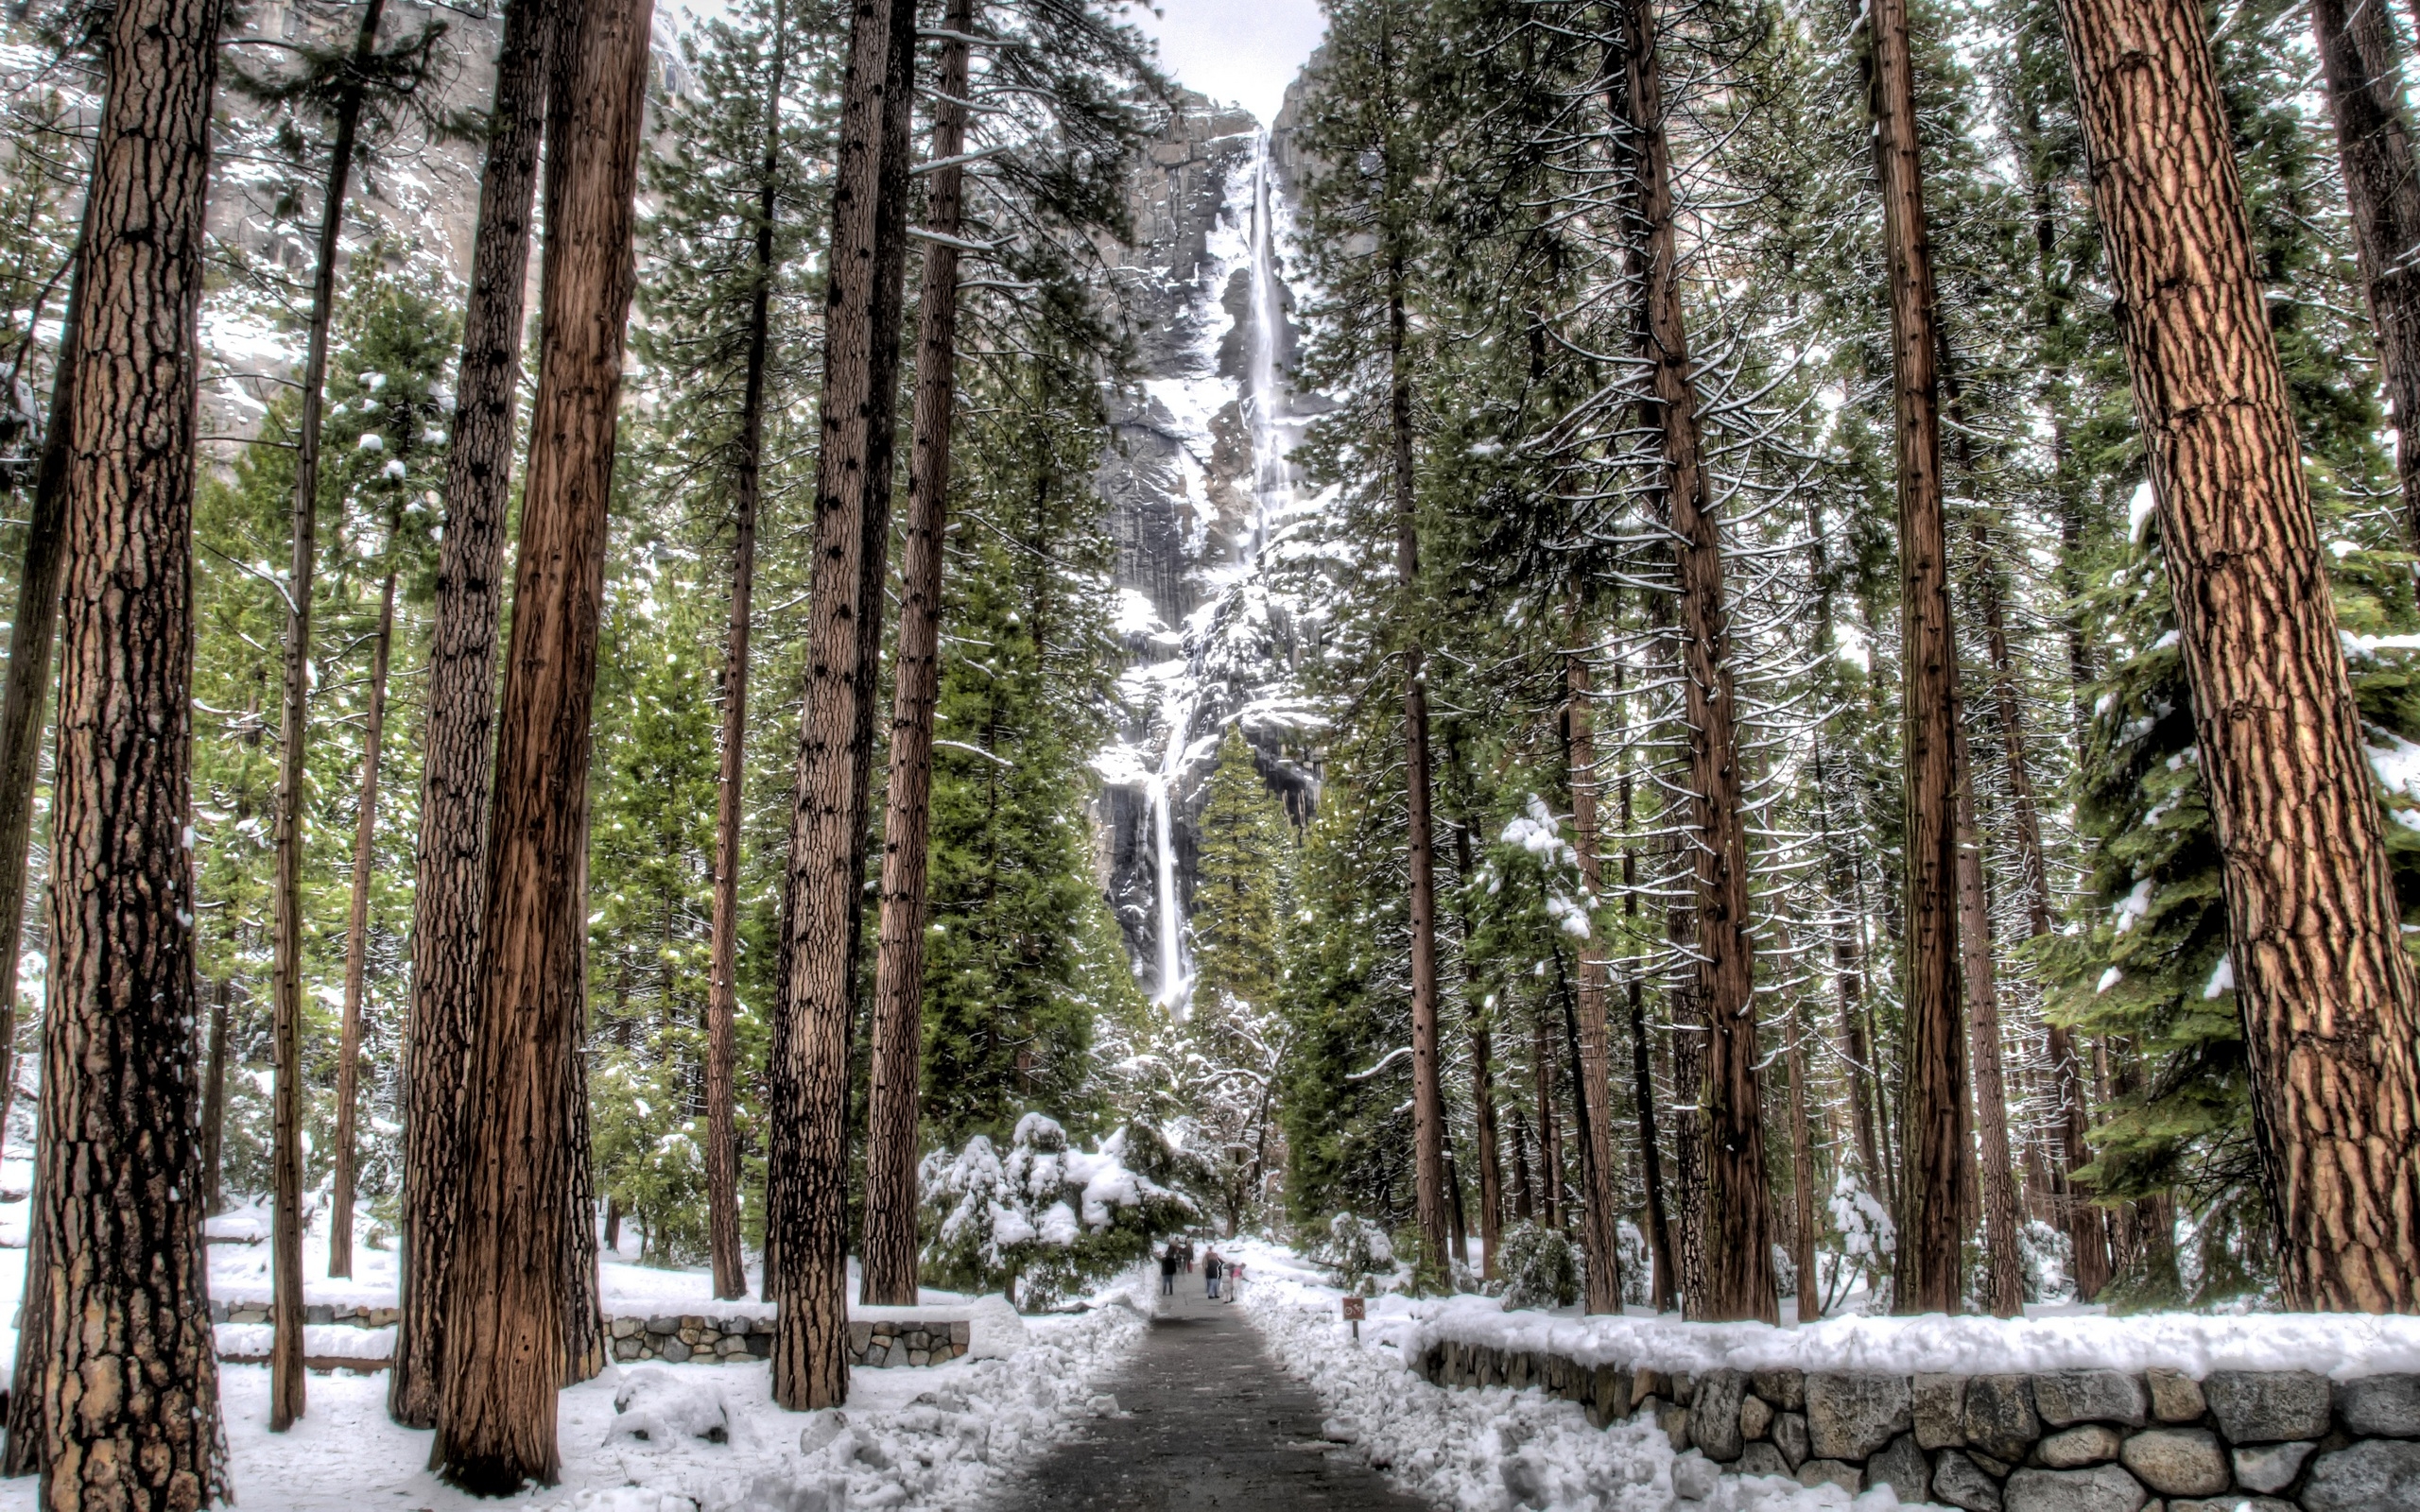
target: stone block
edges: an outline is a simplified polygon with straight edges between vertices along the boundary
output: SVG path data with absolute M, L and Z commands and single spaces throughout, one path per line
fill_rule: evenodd
M 679 1327 L 678 1320 L 667 1316 L 649 1316 L 645 1323 L 645 1331 L 651 1335 L 667 1336 L 676 1332 Z
M 2135 1376 L 2115 1371 L 2089 1370 L 2043 1373 L 2032 1378 L 2034 1406 L 2042 1421 L 2057 1428 L 2086 1421 L 2113 1422 L 2137 1428 L 2146 1421 L 2146 1394 L 2142 1383 Z
M 1650 1399 L 1664 1394 L 1664 1379 L 1658 1371 L 1639 1370 L 1633 1375 L 1630 1410 L 1634 1412 Z
M 971 1344 L 971 1321 L 961 1319 L 953 1321 L 948 1325 L 950 1339 L 953 1344 L 962 1346 Z
M 2309 1441 L 2237 1448 L 2231 1456 L 2237 1480 L 2244 1488 L 2262 1493 L 2282 1492 L 2290 1486 L 2317 1445 Z
M 2152 1417 L 2163 1423 L 2189 1423 L 2199 1421 L 2206 1412 L 2206 1403 L 2200 1383 L 2177 1370 L 2154 1368 L 2145 1372 L 2151 1401 Z
M 1775 1476 L 1789 1477 L 1792 1471 L 1777 1449 L 1771 1442 L 1757 1441 L 1745 1444 L 1740 1457 L 1731 1468 L 1733 1472 L 1741 1475 Z
M 723 1360 L 745 1356 L 747 1352 L 747 1342 L 743 1336 L 725 1333 L 716 1345 L 716 1354 Z
M 925 1349 L 910 1347 L 908 1351 L 907 1364 L 910 1366 L 924 1366 L 930 1363 L 929 1352 Z
M 2167 1503 L 2167 1512 L 2302 1512 L 2292 1503 L 2268 1496 L 2245 1496 L 2231 1494 L 2221 1498 L 2205 1500 L 2182 1499 Z
M 1685 1451 L 1690 1446 L 1689 1409 L 1674 1403 L 1664 1403 L 1659 1406 L 1656 1415 L 1657 1425 L 1664 1430 L 1676 1454 Z
M 867 1366 L 880 1368 L 891 1366 L 895 1346 L 886 1340 L 878 1340 L 868 1345 L 863 1362 Z
M 612 1318 L 610 1325 L 611 1336 L 617 1340 L 630 1338 L 641 1332 L 641 1325 L 638 1319 L 625 1316 Z
M 2005 1512 L 2140 1512 L 2148 1498 L 2143 1486 L 2127 1471 L 2118 1465 L 2103 1465 L 2088 1469 L 2021 1469 L 2012 1475 L 2003 1492 Z
M 2009 1464 L 2022 1462 L 2044 1429 L 2036 1411 L 2031 1378 L 2016 1374 L 1994 1374 L 1969 1378 L 1964 1394 L 1962 1428 L 1964 1446 Z
M 669 1363 L 686 1363 L 691 1355 L 690 1347 L 677 1336 L 666 1336 L 660 1347 L 660 1357 Z
M 2331 1419 L 2331 1385 L 2325 1377 L 2307 1371 L 2213 1371 L 2204 1383 L 2204 1395 L 2221 1429 L 2231 1442 L 2237 1445 L 2322 1438 L 2328 1432 Z
M 2420 1438 L 2420 1375 L 2398 1374 L 2372 1376 L 2340 1383 L 2335 1386 L 2336 1409 L 2350 1433 L 2366 1437 Z
M 2111 1461 L 2118 1457 L 2122 1440 L 2116 1430 L 2104 1424 L 2094 1423 L 2082 1425 L 2051 1435 L 2040 1442 L 2037 1452 L 2041 1465 L 2057 1469 L 2071 1469 Z
M 1920 1505 L 1930 1501 L 1930 1466 L 1927 1455 L 1911 1432 L 1895 1437 L 1884 1450 L 1869 1458 L 1864 1469 L 1868 1488 L 1890 1485 L 1903 1505 Z
M 1668 1377 L 1669 1397 L 1675 1401 L 1685 1406 L 1693 1405 L 1696 1383 L 1696 1378 L 1686 1373 L 1676 1373 Z
M 1750 1376 L 1751 1387 L 1756 1395 L 1776 1407 L 1789 1412 L 1804 1411 L 1806 1397 L 1806 1381 L 1804 1372 L 1792 1369 L 1753 1371 Z
M 2168 1428 L 2144 1431 L 2127 1438 L 2120 1452 L 2120 1462 L 2139 1480 L 2163 1496 L 2208 1497 L 2225 1491 L 2232 1483 L 2229 1462 L 2215 1435 L 2199 1428 Z
M 849 1325 L 849 1349 L 853 1354 L 861 1355 L 871 1345 L 873 1333 L 873 1325 L 865 1322 L 852 1321 Z
M 1863 1471 L 1860 1464 L 1830 1459 L 1810 1459 L 1798 1468 L 1796 1475 L 1802 1486 L 1812 1487 L 1826 1484 L 1838 1486 L 1854 1496 L 1864 1490 Z
M 1956 1450 L 1946 1450 L 1935 1457 L 1932 1471 L 1930 1495 L 1934 1502 L 1969 1512 L 2003 1512 L 2003 1499 L 1998 1480 L 1985 1471 L 1970 1455 Z
M 1911 1429 L 1912 1418 L 1909 1379 L 1903 1376 L 1857 1373 L 1818 1373 L 1806 1378 L 1806 1412 L 1814 1455 L 1821 1459 L 1862 1461 L 1886 1446 L 1893 1437 Z
M 1751 1394 L 1743 1397 L 1739 1405 L 1737 1418 L 1742 1442 L 1760 1440 L 1767 1437 L 1774 1417 L 1774 1410 L 1761 1399 Z
M 331 1304 L 306 1304 L 303 1310 L 303 1321 L 306 1326 L 328 1326 L 336 1322 L 334 1309 Z
M 641 1357 L 645 1345 L 637 1338 L 627 1334 L 614 1339 L 613 1349 L 614 1358 L 618 1361 L 631 1361 Z
M 1746 1384 L 1744 1373 L 1731 1369 L 1716 1369 L 1698 1379 L 1690 1412 L 1691 1435 L 1697 1447 L 1712 1461 L 1726 1463 L 1738 1459 L 1744 1442 L 1739 1417 Z
M 2298 1498 L 2305 1512 L 2420 1512 L 2420 1442 L 2373 1438 L 2315 1457 Z
M 210 1303 L 210 1315 L 213 1323 L 223 1323 L 229 1321 L 231 1312 L 228 1305 L 224 1300 L 215 1299 Z
M 1676 1459 L 1671 1473 L 1675 1497 L 1684 1502 L 1703 1502 L 1711 1499 L 1720 1487 L 1720 1470 L 1712 1463 L 1696 1454 L 1683 1454 Z
M 1793 1470 L 1810 1457 L 1812 1452 L 1810 1434 L 1806 1418 L 1802 1413 L 1785 1411 L 1776 1417 L 1772 1429 L 1772 1440 Z
M 1962 1375 L 1920 1373 L 1912 1378 L 1911 1405 L 1914 1432 L 1918 1444 L 1927 1451 L 1955 1447 L 1964 1444 L 1963 1417 L 1967 1378 Z

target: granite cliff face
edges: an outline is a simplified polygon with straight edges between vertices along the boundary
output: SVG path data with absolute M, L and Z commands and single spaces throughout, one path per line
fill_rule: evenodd
M 1289 451 L 1318 402 L 1288 383 L 1295 344 L 1286 267 L 1296 166 L 1288 112 L 1266 133 L 1251 115 L 1189 95 L 1137 163 L 1131 194 L 1136 243 L 1124 250 L 1115 278 L 1142 353 L 1141 384 L 1115 411 L 1113 451 L 1099 481 L 1117 551 L 1118 628 L 1132 661 L 1118 686 L 1125 718 L 1118 741 L 1098 755 L 1101 877 L 1145 988 L 1181 1012 L 1189 973 L 1183 926 L 1192 887 L 1196 814 L 1224 730 L 1240 727 L 1262 776 L 1299 823 L 1307 820 L 1318 793 L 1317 716 L 1295 694 L 1295 673 L 1317 645 L 1318 623 L 1284 586 L 1292 535 L 1319 504 L 1304 494 Z

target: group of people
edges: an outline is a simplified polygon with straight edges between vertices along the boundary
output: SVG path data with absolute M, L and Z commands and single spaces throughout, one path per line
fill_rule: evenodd
M 1201 1263 L 1205 1284 L 1205 1297 L 1210 1300 L 1234 1300 L 1239 1293 L 1244 1277 L 1244 1264 L 1221 1257 L 1213 1247 L 1201 1254 Z M 1173 1297 L 1179 1270 L 1190 1276 L 1197 1262 L 1192 1239 L 1180 1237 L 1169 1241 L 1159 1256 L 1163 1297 Z M 1222 1282 L 1226 1289 L 1226 1297 L 1221 1296 Z

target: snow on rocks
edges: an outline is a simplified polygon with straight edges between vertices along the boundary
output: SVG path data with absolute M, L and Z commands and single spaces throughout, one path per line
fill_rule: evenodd
M 677 1375 L 663 1366 L 645 1366 L 625 1373 L 614 1400 L 615 1414 L 608 1436 L 626 1436 L 648 1442 L 685 1436 L 718 1444 L 729 1441 L 730 1413 L 719 1383 L 687 1374 Z
M 1246 1241 L 1220 1247 L 1246 1263 L 1243 1305 L 1283 1368 L 1310 1385 L 1328 1414 L 1322 1436 L 1355 1446 L 1367 1461 L 1409 1491 L 1459 1512 L 1885 1512 L 1902 1504 L 1887 1485 L 1857 1496 L 1832 1484 L 1808 1487 L 1780 1477 L 1725 1475 L 1698 1452 L 1675 1454 L 1666 1431 L 1645 1418 L 1596 1429 L 1575 1403 L 1501 1387 L 1454 1391 L 1430 1385 L 1409 1370 L 1392 1328 L 1365 1326 L 1357 1347 L 1339 1314 L 1340 1292 L 1320 1282 L 1288 1252 Z M 1372 1298 L 1374 1316 L 1400 1307 L 1397 1297 Z

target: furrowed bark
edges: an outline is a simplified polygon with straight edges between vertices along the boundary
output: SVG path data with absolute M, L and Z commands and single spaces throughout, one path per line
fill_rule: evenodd
M 904 534 L 876 977 L 873 1032 L 864 1231 L 862 1239 L 863 1301 L 879 1305 L 915 1305 L 918 1280 L 918 1105 L 932 763 L 951 438 L 956 395 L 959 247 L 937 239 L 924 249 L 908 515 Z M 963 168 L 953 161 L 963 152 L 969 114 L 967 104 L 974 0 L 949 0 L 931 149 L 932 161 L 948 164 L 932 172 L 926 217 L 937 235 L 955 239 L 960 232 Z
M 1689 350 L 1652 0 L 1628 0 L 1621 10 L 1628 63 L 1627 125 L 1638 137 L 1635 203 L 1644 241 L 1646 291 L 1640 332 L 1642 354 L 1652 367 L 1651 395 L 1640 409 L 1661 442 L 1663 504 L 1678 566 L 1684 719 L 1688 739 L 1688 816 L 1694 859 L 1699 1010 L 1706 1030 L 1700 1098 L 1704 1137 L 1704 1187 L 1702 1210 L 1706 1318 L 1777 1321 L 1753 988 L 1754 950 L 1720 529 L 1703 460 L 1693 360 Z
M 16 610 L 11 622 L 5 686 L 0 688 L 0 1142 L 4 1140 L 15 1088 L 19 962 L 28 874 L 28 850 L 45 700 L 50 683 L 60 585 L 65 560 L 64 514 L 83 285 L 81 248 L 85 232 L 79 228 L 78 254 L 73 258 L 43 438 L 32 493 Z
M 1901 1312 L 1960 1312 L 1962 1307 L 1964 1217 L 1973 1206 L 1969 1084 L 1960 955 L 1958 885 L 1958 668 L 1949 599 L 1941 461 L 1935 292 L 1925 208 L 1906 0 L 1876 0 L 1867 12 L 1868 77 L 1890 267 L 1902 593 L 1905 805 L 1904 989 L 1907 1054 L 1895 1305 Z
M 713 1284 L 717 1298 L 739 1299 L 747 1291 L 737 1195 L 735 1022 L 740 834 L 745 795 L 745 750 L 755 541 L 761 490 L 761 462 L 781 149 L 781 116 L 787 42 L 786 7 L 776 5 L 764 154 L 760 163 L 740 431 L 734 458 L 732 592 L 725 667 L 711 932 L 706 1088 L 709 1125 L 706 1168 Z
M 365 730 L 348 919 L 330 1218 L 330 1277 L 348 1278 L 352 1275 L 352 1236 L 355 1193 L 355 1134 L 370 886 L 375 857 L 375 834 L 379 797 L 378 762 L 385 716 L 397 573 L 393 556 L 396 521 L 390 516 L 388 526 L 389 561 L 383 576 L 379 612 L 373 639 L 372 679 Z
M 473 252 L 436 587 L 416 862 L 402 1183 L 399 1325 L 388 1400 L 390 1418 L 406 1427 L 435 1427 L 443 1358 L 444 1281 L 453 1252 L 461 1160 L 460 1109 L 477 1006 L 480 937 L 486 896 L 485 857 L 503 555 L 520 377 L 531 215 L 559 15 L 556 0 L 510 0 L 505 18 Z
M 2376 0 L 2310 0 L 2310 18 L 2338 141 L 2355 248 L 2377 344 L 2380 381 L 2397 434 L 2396 467 L 2404 498 L 2406 540 L 2420 547 L 2420 435 L 2411 434 L 2420 423 L 2420 166 L 2404 104 L 2401 46 L 2391 14 Z
M 301 1251 L 301 1109 L 302 802 L 307 753 L 312 622 L 323 395 L 344 208 L 362 103 L 361 73 L 374 48 L 384 0 L 367 0 L 352 54 L 354 75 L 338 97 L 322 199 L 299 415 L 283 668 L 280 769 L 274 820 L 272 1031 L 275 1077 L 272 1097 L 272 1265 L 270 1432 L 282 1432 L 304 1413 L 306 1391 L 302 1349 L 303 1296 Z
M 849 1055 L 861 916 L 873 675 L 883 616 L 882 570 L 887 556 L 899 330 L 905 266 L 908 118 L 912 90 L 914 0 L 856 0 L 846 68 L 836 173 L 808 637 L 809 651 L 782 921 L 782 989 L 774 1022 L 772 1174 L 769 1177 L 771 1289 L 779 1309 L 772 1366 L 774 1400 L 794 1411 L 839 1405 L 847 1397 L 845 1239 Z
M 651 0 L 599 0 L 566 26 L 549 109 L 540 367 L 524 496 L 510 650 L 498 730 L 475 1033 L 464 1097 L 455 1264 L 446 1283 L 439 1426 L 431 1461 L 446 1481 L 477 1494 L 509 1494 L 528 1481 L 551 1484 L 559 1468 L 556 1391 L 582 1365 L 589 1344 L 575 1333 L 581 1301 L 565 1274 L 587 1203 L 579 1038 L 584 1028 L 588 788 L 594 686 L 626 324 L 633 284 L 633 201 L 648 68 Z
M 2010 1154 L 2006 1091 L 2001 1063 L 1999 1017 L 1989 898 L 1970 781 L 1962 781 L 1958 796 L 1958 887 L 1961 910 L 1962 974 L 1966 994 L 1980 1199 L 1985 1238 L 1986 1293 L 1990 1310 L 1997 1317 L 2021 1316 L 2023 1302 L 2023 1265 L 2018 1245 L 2019 1214 Z M 1962 752 L 1961 773 L 1969 769 Z M 1956 737 L 1964 746 L 1962 727 Z
M 1797 1000 L 1793 996 L 1788 1026 L 1787 1066 L 1791 1124 L 1793 1225 L 1790 1240 L 1798 1288 L 1793 1321 L 1802 1325 L 1816 1320 L 1822 1304 L 1815 1262 L 1816 1232 L 1813 1137 L 1808 1114 L 1807 1070 L 1804 1042 L 1806 1029 Z
M 1633 1055 L 1634 1095 L 1638 1118 L 1641 1171 L 1651 1266 L 1651 1302 L 1659 1314 L 1676 1307 L 1675 1272 L 1654 1107 L 1654 1090 L 1642 981 L 1634 965 L 1628 972 L 1626 986 Z M 1623 911 L 1626 931 L 1634 940 L 1638 935 L 1637 851 L 1634 843 L 1634 777 L 1626 762 L 1617 784 L 1618 819 L 1624 837 L 1622 855 Z M 1614 663 L 1614 692 L 1623 697 L 1626 662 L 1617 659 Z
M 1582 1113 L 1581 1132 L 1585 1144 L 1582 1173 L 1585 1194 L 1582 1236 L 1585 1263 L 1583 1312 L 1618 1314 L 1621 1309 L 1617 1201 L 1613 1177 L 1610 1128 L 1610 1040 L 1606 961 L 1593 922 L 1593 902 L 1602 890 L 1597 763 L 1591 674 L 1585 659 L 1584 627 L 1576 592 L 1570 606 L 1569 647 L 1564 654 L 1568 761 L 1574 814 L 1574 843 L 1582 886 L 1592 908 L 1590 935 L 1579 953 L 1577 991 L 1581 1064 L 1575 1100 Z
M 227 1045 L 231 1014 L 231 983 L 222 978 L 214 989 L 205 1071 L 201 1134 L 205 1217 L 224 1211 L 223 1162 Z
M 2100 221 L 2153 486 L 2204 782 L 2220 849 L 2234 971 L 2251 1066 L 2256 1137 L 2275 1221 L 2283 1291 L 2291 1308 L 2378 1312 L 2420 1310 L 2420 1067 L 2415 1067 L 2415 981 L 2408 956 L 2280 363 L 2266 319 L 2238 179 L 2199 7 L 2185 0 L 2060 0 Z
M 106 18 L 110 77 L 98 122 L 79 264 L 83 301 L 69 416 L 49 919 L 51 944 L 34 1197 L 15 1393 L 32 1404 L 10 1409 L 12 1466 L 42 1470 L 41 1505 L 180 1512 L 210 1504 L 227 1486 L 204 1247 L 192 870 L 184 837 L 190 813 L 191 537 L 198 425 L 196 356 L 219 6 L 194 0 L 123 0 Z

